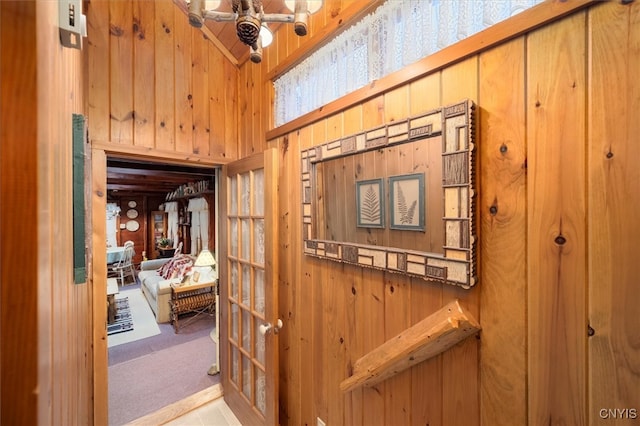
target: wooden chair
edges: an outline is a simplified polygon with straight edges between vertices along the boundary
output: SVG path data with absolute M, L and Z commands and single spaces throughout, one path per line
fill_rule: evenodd
M 122 255 L 119 261 L 109 269 L 108 276 L 117 278 L 120 286 L 125 286 L 125 277 L 131 277 L 132 283 L 130 284 L 135 284 L 136 280 L 134 266 L 132 260 L 134 249 L 134 243 L 131 241 L 126 241 Z

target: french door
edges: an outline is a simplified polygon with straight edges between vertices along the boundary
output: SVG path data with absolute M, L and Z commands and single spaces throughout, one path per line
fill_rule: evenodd
M 223 219 L 221 223 L 223 233 L 220 262 L 220 299 L 221 317 L 220 342 L 221 376 L 225 400 L 243 425 L 278 425 L 278 348 L 277 333 L 282 324 L 277 318 L 277 218 L 277 153 L 274 148 L 264 152 L 229 164 L 223 168 L 221 187 Z

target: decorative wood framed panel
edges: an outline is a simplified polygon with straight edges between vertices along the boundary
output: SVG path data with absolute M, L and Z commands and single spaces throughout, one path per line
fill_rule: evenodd
M 475 181 L 475 108 L 472 101 L 465 100 L 455 104 L 439 108 L 430 112 L 325 143 L 301 152 L 303 250 L 306 255 L 419 277 L 428 281 L 434 281 L 469 288 L 477 283 Z M 393 147 L 424 139 L 436 141 L 441 140 L 441 156 L 442 178 L 441 193 L 436 194 L 432 191 L 423 202 L 427 204 L 436 197 L 443 198 L 442 225 L 444 232 L 444 240 L 441 253 L 428 252 L 398 247 L 318 238 L 319 220 L 323 225 L 322 204 L 324 199 L 322 179 L 316 175 L 316 168 L 326 161 L 369 151 L 377 150 L 382 154 Z M 397 233 L 405 230 L 389 230 Z M 415 236 L 420 233 L 410 232 Z
M 358 181 L 356 183 L 356 215 L 358 227 L 381 228 L 385 228 L 385 211 L 384 182 L 382 178 L 373 179 Z

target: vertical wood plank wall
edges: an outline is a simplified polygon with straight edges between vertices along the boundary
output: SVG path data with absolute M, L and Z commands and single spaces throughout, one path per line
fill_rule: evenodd
M 73 241 L 62 236 L 73 236 L 72 193 L 72 114 L 84 112 L 85 105 L 85 77 L 83 73 L 83 57 L 81 51 L 61 47 L 58 36 L 59 19 L 57 2 L 37 2 L 37 12 L 39 59 L 38 73 L 39 105 L 38 127 L 39 133 L 38 187 L 39 201 L 38 271 L 39 295 L 39 333 L 40 363 L 51 366 L 50 371 L 40 367 L 40 395 L 39 424 L 69 424 L 91 422 L 93 398 L 91 334 L 92 327 L 90 302 L 93 298 L 93 287 L 88 276 L 86 284 L 74 284 L 73 271 L 70 263 L 73 258 Z M 87 191 L 85 187 L 85 203 L 88 203 Z M 51 387 L 42 387 L 48 380 Z M 50 353 L 45 358 L 44 347 Z
M 596 419 L 603 414 L 595 410 L 613 407 L 638 409 L 640 350 L 637 343 L 640 336 L 640 317 L 637 313 L 638 289 L 635 265 L 640 225 L 636 213 L 640 207 L 640 170 L 635 160 L 640 157 L 640 121 L 637 113 L 640 109 L 640 90 L 636 71 L 640 65 L 640 5 L 636 1 L 631 8 L 619 7 L 601 7 L 593 9 L 586 24 L 588 28 L 591 60 L 587 73 L 588 88 L 587 127 L 590 143 L 586 145 L 587 198 L 586 202 L 588 239 L 586 243 L 588 252 L 586 270 L 588 278 L 588 318 L 592 336 L 588 338 L 588 406 Z M 618 421 L 622 424 L 637 422 L 637 418 Z M 601 423 L 611 422 L 610 417 Z
M 38 414 L 33 408 L 38 405 L 38 397 L 32 392 L 38 385 L 38 353 L 35 349 L 38 344 L 38 260 L 33 251 L 38 241 L 38 193 L 32 189 L 37 187 L 37 130 L 32 121 L 38 117 L 37 105 L 38 91 L 36 78 L 38 62 L 36 51 L 37 33 L 35 22 L 36 8 L 34 2 L 1 2 L 0 7 L 0 126 L 0 205 L 3 209 L 0 218 L 0 333 L 0 424 L 37 424 Z M 22 281 L 17 289 L 10 284 L 16 282 L 16 277 L 20 277 Z M 22 345 L 35 350 L 18 351 Z M 18 206 L 9 209 L 5 206 Z M 19 83 L 20 91 L 15 89 Z M 50 387 L 47 380 L 45 386 Z
M 88 111 L 90 136 L 94 146 L 103 148 L 115 155 L 134 157 L 141 156 L 153 156 L 169 161 L 188 161 L 206 164 L 222 164 L 239 158 L 238 143 L 237 108 L 239 71 L 202 32 L 190 26 L 184 13 L 170 0 L 130 0 L 126 1 L 90 1 L 86 12 L 88 21 L 87 72 L 91 81 L 88 88 Z
M 330 425 L 417 424 L 470 425 L 613 424 L 604 409 L 640 409 L 636 396 L 640 394 L 637 299 L 634 290 L 634 242 L 640 234 L 640 226 L 633 215 L 640 207 L 640 176 L 634 160 L 640 156 L 637 142 L 640 90 L 635 77 L 640 55 L 640 3 L 604 2 L 365 101 L 271 141 L 263 136 L 272 125 L 273 89 L 266 76 L 304 43 L 287 31 L 279 32 L 260 66 L 246 63 L 237 69 L 199 33 L 177 21 L 186 19 L 170 1 L 89 2 L 88 6 L 87 90 L 90 136 L 96 144 L 125 155 L 150 155 L 169 160 L 224 162 L 277 146 L 280 154 L 279 217 L 280 314 L 286 325 L 280 334 L 280 423 L 314 425 L 318 416 Z M 363 129 L 464 99 L 472 99 L 478 106 L 480 280 L 476 288 L 465 290 L 305 257 L 300 242 L 300 150 Z M 61 362 L 88 347 L 89 289 L 59 284 L 69 278 L 65 269 L 51 265 L 40 279 L 51 304 L 41 341 L 52 351 L 44 356 L 65 367 L 39 379 L 54 396 L 53 409 L 42 415 L 52 423 L 82 423 L 87 416 L 84 400 L 70 396 L 86 392 L 90 375 L 81 359 Z M 341 394 L 337 387 L 360 357 L 456 297 L 483 325 L 481 334 L 370 389 Z M 69 193 L 56 189 L 71 181 L 67 168 L 45 168 L 47 194 L 39 193 L 49 227 L 39 252 L 39 262 L 56 263 L 52 245 L 70 224 Z M 64 80 L 49 99 L 66 97 L 72 111 L 82 95 L 70 99 L 68 90 L 76 87 L 75 59 L 60 51 L 49 22 L 52 75 Z M 338 21 L 350 1 L 330 0 L 310 24 L 311 35 Z M 66 113 L 57 110 L 43 128 L 63 140 Z M 65 146 L 53 143 L 42 152 L 44 165 L 65 156 Z M 375 174 L 376 164 L 344 164 L 349 173 Z M 69 325 L 75 327 L 77 342 L 62 332 Z M 181 58 L 192 60 L 191 72 Z
M 2 150 L 1 233 L 2 331 L 0 336 L 2 360 L 1 424 L 92 424 L 91 283 L 74 284 L 73 266 L 72 181 L 72 114 L 84 111 L 84 81 L 81 51 L 61 47 L 58 31 L 58 2 L 4 2 L 0 3 L 2 51 Z
M 260 67 L 249 62 L 241 67 L 239 107 L 241 157 L 266 146 L 277 146 L 280 153 L 280 314 L 286 324 L 280 335 L 280 424 L 315 425 L 317 416 L 331 425 L 416 424 L 470 425 L 629 424 L 635 419 L 612 419 L 607 409 L 638 410 L 640 354 L 637 345 L 640 318 L 635 312 L 633 243 L 640 235 L 640 225 L 632 217 L 640 207 L 640 175 L 632 160 L 640 157 L 640 147 L 634 140 L 640 125 L 635 117 L 640 103 L 640 87 L 634 79 L 640 53 L 640 3 L 606 2 L 576 13 L 356 105 L 270 141 L 262 142 L 255 128 L 269 128 L 273 100 L 270 82 L 261 79 L 299 46 L 301 40 L 279 30 Z M 463 290 L 303 256 L 300 240 L 300 151 L 314 145 L 466 98 L 472 99 L 478 106 L 480 280 L 477 288 Z M 351 366 L 361 356 L 455 298 L 480 319 L 483 329 L 478 338 L 471 338 L 443 354 L 370 388 L 341 395 L 337 386 L 349 374 Z M 329 24 L 349 2 L 330 1 L 312 21 L 312 32 Z M 358 166 L 344 162 L 344 171 L 362 177 L 375 172 L 375 163 Z

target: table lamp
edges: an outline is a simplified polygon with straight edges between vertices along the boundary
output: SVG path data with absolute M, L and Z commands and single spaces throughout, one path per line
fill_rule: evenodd
M 198 271 L 200 275 L 196 281 L 209 282 L 217 279 L 216 268 L 217 263 L 211 251 L 207 249 L 203 249 L 198 256 L 194 264 L 194 270 Z

